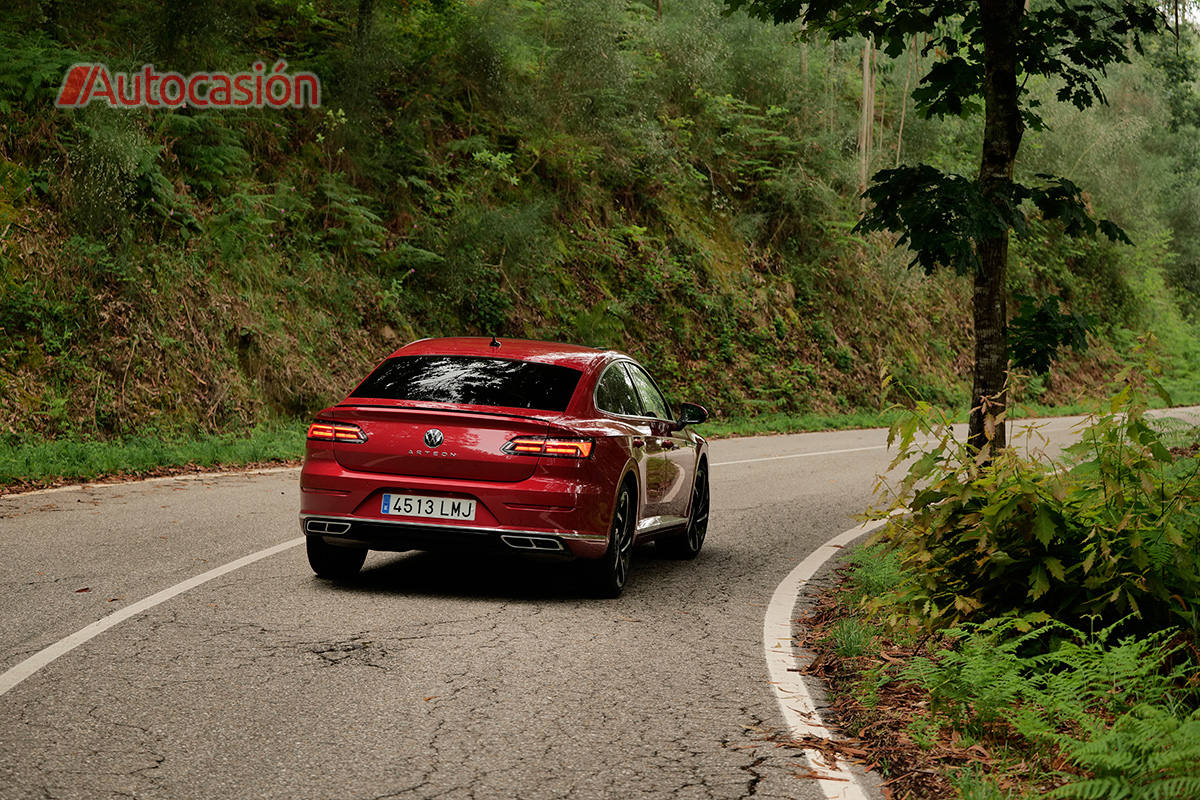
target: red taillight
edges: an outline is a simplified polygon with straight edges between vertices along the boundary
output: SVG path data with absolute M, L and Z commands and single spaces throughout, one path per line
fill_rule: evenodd
M 336 441 L 352 443 L 361 443 L 366 441 L 366 435 L 358 426 L 353 424 L 316 421 L 311 424 L 307 433 L 307 439 L 326 441 Z
M 543 454 L 547 455 L 568 457 L 585 458 L 589 456 L 593 445 L 592 440 L 580 439 L 547 439 L 543 446 Z
M 589 458 L 593 445 L 593 440 L 585 438 L 573 438 L 530 436 L 523 436 L 512 439 L 501 448 L 502 452 L 510 454 L 518 454 L 575 458 Z

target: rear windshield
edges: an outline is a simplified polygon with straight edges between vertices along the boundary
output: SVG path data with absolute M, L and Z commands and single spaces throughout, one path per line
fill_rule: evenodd
M 384 362 L 352 393 L 351 397 L 375 398 L 521 408 L 560 412 L 565 410 L 582 375 L 580 371 L 564 366 L 496 358 L 425 355 L 393 357 Z

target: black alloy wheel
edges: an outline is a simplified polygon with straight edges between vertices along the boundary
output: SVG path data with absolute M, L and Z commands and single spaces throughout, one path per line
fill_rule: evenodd
M 690 560 L 696 558 L 701 551 L 708 528 L 710 501 L 707 467 L 702 467 L 697 474 L 694 485 L 691 504 L 691 513 L 686 528 L 679 533 L 660 539 L 658 545 L 661 551 L 671 557 Z
M 614 598 L 620 595 L 627 581 L 631 563 L 635 524 L 634 502 L 632 493 L 628 485 L 624 485 L 621 489 L 614 507 L 613 518 L 610 528 L 609 545 L 607 550 L 601 558 L 591 564 L 593 587 L 599 597 Z

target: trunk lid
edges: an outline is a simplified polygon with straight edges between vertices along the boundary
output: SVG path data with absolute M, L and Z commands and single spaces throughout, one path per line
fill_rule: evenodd
M 336 460 L 343 467 L 358 471 L 401 476 L 440 477 L 455 479 L 503 482 L 522 481 L 533 474 L 539 458 L 502 453 L 501 447 L 513 437 L 523 435 L 545 435 L 550 425 L 543 419 L 515 414 L 478 412 L 395 405 L 344 405 L 333 408 L 327 416 L 335 420 L 355 423 L 367 434 L 365 443 L 334 442 L 332 446 Z M 441 432 L 440 443 L 430 431 Z

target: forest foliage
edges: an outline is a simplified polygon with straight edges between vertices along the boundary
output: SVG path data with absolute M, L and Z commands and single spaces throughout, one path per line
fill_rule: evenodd
M 842 659 L 831 675 L 851 732 L 884 749 L 881 737 L 900 740 L 946 791 L 928 796 L 1092 798 L 1098 800 L 1200 797 L 1200 572 L 1200 456 L 1194 419 L 1147 412 L 1149 398 L 1164 391 L 1148 340 L 1139 366 L 1117 374 L 1114 393 L 1072 429 L 1074 443 L 1057 452 L 1037 424 L 1022 426 L 1010 447 L 997 453 L 987 468 L 928 403 L 903 413 L 890 430 L 898 469 L 878 481 L 882 505 L 872 515 L 887 520 L 870 544 L 851 553 L 846 585 L 829 603 L 838 611 L 817 644 L 822 656 Z M 889 778 L 915 772 L 888 764 L 884 769 Z M 901 726 L 899 735 L 874 721 L 886 718 Z
M 101 10 L 80 0 L 21 0 L 0 13 L 0 429 L 8 436 L 97 438 L 148 432 L 218 433 L 306 415 L 341 396 L 366 369 L 409 338 L 465 333 L 548 338 L 623 349 L 651 363 L 673 399 L 707 402 L 720 417 L 878 410 L 908 397 L 961 406 L 970 388 L 969 281 L 910 270 L 889 233 L 855 234 L 863 157 L 872 171 L 921 162 L 969 173 L 979 148 L 973 121 L 920 119 L 907 96 L 926 56 L 914 50 L 874 60 L 869 149 L 860 147 L 861 49 L 850 42 L 800 41 L 794 27 L 765 25 L 705 0 L 651 4 L 613 0 L 436 2 L 130 0 Z M 1135 246 L 1065 237 L 1060 223 L 1035 220 L 1012 254 L 1009 289 L 1035 299 L 1028 318 L 1052 301 L 1087 328 L 1063 330 L 1057 362 L 1018 375 L 1018 399 L 1070 403 L 1120 366 L 1140 332 L 1155 330 L 1171 362 L 1166 383 L 1185 401 L 1200 367 L 1194 312 L 1200 285 L 1200 107 L 1195 37 L 1186 29 L 1178 41 L 1147 42 L 1147 54 L 1111 71 L 1101 84 L 1110 104 L 1081 116 L 1044 105 L 1045 130 L 1027 134 L 1019 171 L 1069 174 L 1098 213 L 1127 230 Z M 322 76 L 322 108 L 217 112 L 53 108 L 53 99 L 69 63 L 103 61 L 112 69 L 239 69 L 278 58 Z

